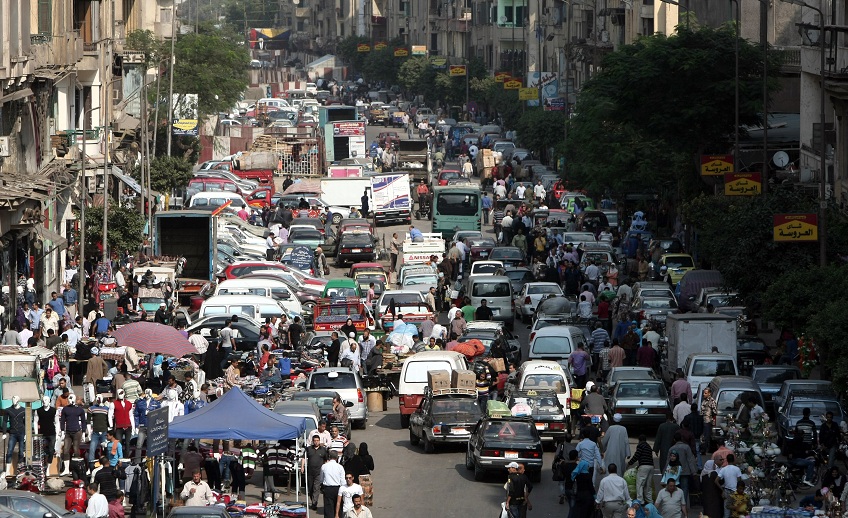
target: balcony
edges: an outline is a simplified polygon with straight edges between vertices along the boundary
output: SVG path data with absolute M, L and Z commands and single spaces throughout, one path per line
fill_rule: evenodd
M 640 17 L 647 19 L 654 19 L 654 5 L 640 5 Z
M 48 67 L 53 68 L 64 66 L 70 67 L 79 62 L 83 55 L 83 44 L 76 32 L 69 32 L 64 34 L 57 35 L 37 34 L 31 35 L 31 52 L 35 69 Z
M 780 69 L 781 73 L 794 74 L 798 74 L 801 70 L 801 47 L 780 47 L 774 50 L 776 51 L 780 57 L 781 64 Z
M 464 33 L 470 32 L 471 28 L 471 19 L 460 19 L 458 20 L 448 20 L 448 31 Z

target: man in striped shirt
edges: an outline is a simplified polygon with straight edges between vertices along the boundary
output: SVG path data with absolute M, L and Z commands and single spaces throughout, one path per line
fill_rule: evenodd
M 638 463 L 636 485 L 637 499 L 643 504 L 652 503 L 653 499 L 652 490 L 652 475 L 654 467 L 653 451 L 647 441 L 646 435 L 641 434 L 635 452 L 628 462 L 628 467 Z
M 608 333 L 603 327 L 601 322 L 596 322 L 595 329 L 591 334 L 592 348 L 592 357 L 593 365 L 597 366 L 598 371 L 600 371 L 599 352 L 603 349 L 604 343 L 610 340 L 610 337 Z
M 345 436 L 340 434 L 338 426 L 333 425 L 330 430 L 331 439 L 328 450 L 337 452 L 340 459 L 342 455 L 344 448 L 349 442 Z

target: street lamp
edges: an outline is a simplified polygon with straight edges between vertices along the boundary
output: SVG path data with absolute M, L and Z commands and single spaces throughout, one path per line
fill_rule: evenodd
M 815 11 L 819 14 L 818 43 L 820 55 L 820 151 L 819 206 L 819 258 L 820 266 L 826 266 L 826 207 L 825 192 L 826 170 L 826 145 L 825 132 L 826 116 L 825 107 L 826 103 L 825 92 L 825 69 L 826 55 L 825 32 L 825 17 L 822 10 L 809 4 L 802 0 L 781 0 L 788 3 L 801 6 Z M 808 39 L 812 42 L 808 29 L 802 26 Z
M 678 8 L 683 9 L 686 13 L 686 29 L 689 30 L 690 26 L 690 21 L 689 23 L 690 15 L 690 10 L 687 6 L 681 5 L 678 1 L 672 0 L 660 0 L 661 2 L 677 6 Z
M 730 0 L 730 2 L 736 4 L 735 34 L 734 49 L 734 79 L 735 77 L 734 95 L 734 171 L 739 173 L 739 155 L 740 151 L 739 146 L 739 83 L 739 50 L 740 28 L 741 21 L 739 0 Z

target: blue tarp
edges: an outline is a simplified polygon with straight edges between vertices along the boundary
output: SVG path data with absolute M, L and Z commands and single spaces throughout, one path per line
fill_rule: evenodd
M 298 439 L 306 430 L 306 419 L 279 415 L 267 409 L 245 394 L 240 388 L 235 387 L 215 401 L 188 415 L 177 417 L 170 423 L 168 433 L 169 438 L 215 439 L 276 441 Z

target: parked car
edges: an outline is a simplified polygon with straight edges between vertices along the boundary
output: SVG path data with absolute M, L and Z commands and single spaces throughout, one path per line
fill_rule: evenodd
M 480 340 L 484 346 L 484 351 L 483 356 L 490 356 L 492 347 L 495 346 L 504 352 L 506 356 L 505 361 L 509 363 L 521 364 L 521 345 L 517 337 L 510 332 L 502 322 L 492 321 L 475 321 L 473 322 L 467 322 L 467 331 L 456 340 L 461 343 L 473 339 Z
M 22 516 L 26 518 L 48 518 L 51 516 L 54 518 L 84 518 L 87 514 L 67 511 L 62 507 L 40 495 L 29 491 L 17 490 L 2 490 L 0 493 L 0 506 L 2 506 L 2 511 L 0 511 L 2 518 L 19 518 Z M 221 516 L 221 518 L 228 518 L 225 516 Z M 218 518 L 217 514 L 214 518 Z
M 841 405 L 837 399 L 831 396 L 829 392 L 809 391 L 795 391 L 795 392 L 778 413 L 777 422 L 779 441 L 784 445 L 786 440 L 790 439 L 789 430 L 793 430 L 803 416 L 804 409 L 810 409 L 810 418 L 819 426 L 827 412 L 833 412 L 833 421 L 837 424 L 841 423 L 845 417 Z M 812 443 L 812 430 L 804 425 L 803 429 L 807 442 Z
M 428 388 L 419 407 L 409 418 L 409 431 L 410 443 L 414 446 L 421 443 L 425 453 L 434 453 L 437 444 L 450 443 L 467 443 L 471 435 L 471 430 L 484 413 L 478 404 L 476 389 L 454 389 L 432 390 Z
M 779 393 L 782 386 L 785 381 L 798 380 L 802 377 L 800 370 L 797 366 L 789 365 L 755 365 L 751 368 L 750 375 L 760 388 L 765 404 L 767 405 L 766 410 L 774 411 L 775 396 Z
M 488 259 L 492 261 L 501 261 L 506 266 L 525 266 L 526 262 L 525 252 L 516 247 L 510 246 L 499 246 L 493 248 L 490 253 Z
M 774 397 L 775 408 L 779 413 L 783 407 L 791 398 L 794 393 L 802 391 L 813 392 L 818 392 L 822 394 L 826 394 L 831 398 L 837 398 L 837 394 L 830 380 L 819 380 L 799 379 L 797 380 L 785 380 L 781 386 L 780 390 Z
M 495 271 L 494 275 L 505 276 L 509 278 L 514 292 L 520 291 L 522 286 L 526 283 L 535 281 L 535 277 L 530 269 L 523 266 L 519 267 L 505 266 Z
M 239 320 L 230 324 L 234 331 L 233 336 L 235 343 L 235 349 L 242 351 L 256 351 L 258 347 L 260 324 L 252 319 L 244 315 L 239 315 Z M 214 315 L 201 318 L 191 323 L 186 329 L 190 336 L 196 329 L 209 343 L 210 347 L 216 347 L 220 342 L 219 331 L 226 325 L 226 321 L 231 318 L 231 315 Z
M 358 233 L 346 233 L 341 235 L 337 247 L 335 263 L 337 267 L 344 267 L 347 262 L 374 262 L 376 258 L 373 239 L 370 234 Z
M 738 412 L 738 405 L 753 397 L 758 405 L 765 409 L 765 404 L 761 393 L 755 381 L 751 378 L 746 376 L 723 375 L 712 378 L 705 386 L 709 388 L 717 406 L 717 413 L 712 426 L 711 439 L 714 445 L 723 444 L 727 434 L 727 419 L 731 416 L 735 416 Z M 701 400 L 703 396 L 703 391 L 701 388 L 698 392 L 698 404 L 700 409 Z
M 752 368 L 756 366 L 762 366 L 770 354 L 769 348 L 761 338 L 754 336 L 741 335 L 737 337 L 737 364 L 742 375 L 751 375 Z
M 536 389 L 518 390 L 510 392 L 507 404 L 511 409 L 517 402 L 523 402 L 529 406 L 531 410 L 530 416 L 533 420 L 537 431 L 543 441 L 548 440 L 559 442 L 565 441 L 569 432 L 569 428 L 564 408 L 554 390 Z
M 611 395 L 612 390 L 618 382 L 626 380 L 630 381 L 649 380 L 654 380 L 659 379 L 652 368 L 631 366 L 612 367 L 607 377 L 606 383 L 602 386 L 602 390 L 607 398 Z
M 541 438 L 531 417 L 522 418 L 510 417 L 506 418 L 484 417 L 476 425 L 469 440 L 465 461 L 466 468 L 473 471 L 475 480 L 482 481 L 487 472 L 495 471 L 503 477 L 506 472 L 506 465 L 512 462 L 523 463 L 531 482 L 541 482 L 543 449 Z
M 673 297 L 642 297 L 634 299 L 630 310 L 631 318 L 640 322 L 645 320 L 658 322 L 664 324 L 669 314 L 677 313 L 678 309 L 676 301 Z

